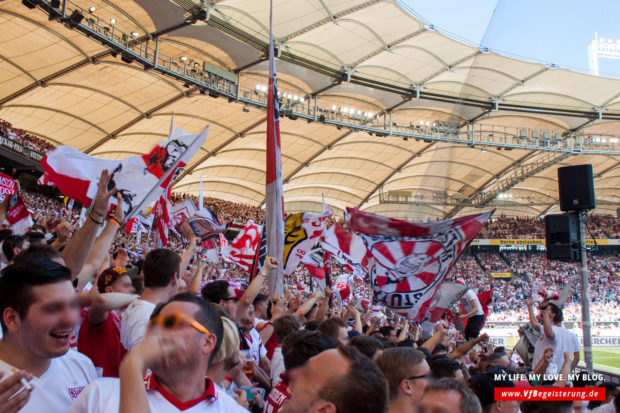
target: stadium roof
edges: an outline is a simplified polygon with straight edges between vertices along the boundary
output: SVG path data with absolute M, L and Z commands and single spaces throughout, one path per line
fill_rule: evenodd
M 599 212 L 614 213 L 620 201 L 615 193 L 620 185 L 620 81 L 578 73 L 548 65 L 512 59 L 456 41 L 411 16 L 394 1 L 324 0 L 275 0 L 274 33 L 280 54 L 277 64 L 283 116 L 281 123 L 285 206 L 289 211 L 320 210 L 321 197 L 338 210 L 352 205 L 381 214 L 410 219 L 439 218 L 472 213 L 476 208 L 497 206 L 499 214 L 536 216 L 557 211 L 557 166 L 593 163 Z M 96 156 L 118 159 L 148 151 L 156 141 L 167 138 L 172 112 L 177 125 L 193 133 L 211 124 L 209 139 L 174 186 L 174 190 L 197 194 L 201 175 L 208 195 L 261 206 L 264 202 L 265 124 L 266 47 L 268 42 L 269 2 L 252 0 L 209 0 L 203 10 L 190 0 L 67 0 L 65 14 L 50 1 L 24 0 L 39 5 L 34 10 L 16 1 L 0 1 L 0 117 L 20 128 L 58 144 L 66 144 Z

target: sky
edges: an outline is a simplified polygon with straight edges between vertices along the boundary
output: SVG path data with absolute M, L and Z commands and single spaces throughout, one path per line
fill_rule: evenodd
M 620 25 L 618 21 L 620 14 L 620 2 L 615 0 L 419 0 L 399 0 L 407 9 L 445 33 L 460 40 L 465 39 L 470 43 L 488 48 L 492 51 L 509 56 L 548 64 L 552 63 L 565 68 L 588 73 L 587 48 L 597 32 L 599 38 L 616 40 L 620 39 Z M 600 76 L 620 77 L 620 60 L 599 58 L 599 72 Z

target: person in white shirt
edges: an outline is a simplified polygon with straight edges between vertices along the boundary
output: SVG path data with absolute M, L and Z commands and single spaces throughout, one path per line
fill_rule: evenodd
M 0 391 L 0 412 L 41 413 L 65 413 L 72 402 L 89 383 L 97 378 L 94 365 L 85 355 L 69 350 L 71 337 L 79 317 L 78 298 L 71 283 L 69 269 L 57 262 L 39 258 L 28 258 L 4 269 L 0 281 L 0 309 L 3 338 L 0 342 L 0 371 L 4 372 L 0 380 L 6 380 Z M 9 398 L 23 387 L 15 397 Z M 32 387 L 25 385 L 29 380 Z M 15 384 L 11 387 L 6 387 L 11 383 Z
M 216 388 L 215 383 L 210 379 L 205 377 L 212 355 L 217 354 L 222 341 L 223 329 L 219 313 L 210 305 L 188 293 L 177 295 L 155 312 L 144 340 L 139 343 L 125 356 L 120 369 L 120 379 L 104 378 L 95 381 L 82 393 L 69 409 L 69 413 L 131 413 L 149 411 L 161 413 L 174 412 L 196 413 L 203 412 L 214 413 L 218 412 L 235 413 L 247 412 L 232 398 Z M 145 378 L 146 369 L 151 369 L 151 374 Z
M 477 339 L 484 324 L 484 312 L 481 304 L 476 294 L 469 288 L 460 299 L 463 308 L 463 312 L 457 315 L 458 319 L 468 319 L 464 333 L 466 341 Z M 465 281 L 458 279 L 455 281 L 460 284 L 465 285 Z
M 241 342 L 241 348 L 246 354 L 246 360 L 252 361 L 253 370 L 251 377 L 257 381 L 264 388 L 270 389 L 269 370 L 270 372 L 270 362 L 267 356 L 267 350 L 258 332 L 254 327 L 254 320 L 255 316 L 253 307 L 251 304 L 244 313 L 240 315 L 239 326 L 243 334 L 240 338 Z
M 573 353 L 573 358 L 570 370 L 572 372 L 579 361 L 580 344 L 576 335 L 562 326 L 563 316 L 562 310 L 558 305 L 557 301 L 544 300 L 540 303 L 540 307 L 542 319 L 542 326 L 538 321 L 534 313 L 533 306 L 533 298 L 531 295 L 527 301 L 531 327 L 540 332 L 540 336 L 535 346 L 532 366 L 537 366 L 538 362 L 544 357 L 545 349 L 549 348 L 553 350 L 553 356 L 546 368 L 545 374 L 558 374 L 563 364 L 564 356 L 564 352 L 568 351 Z
M 179 256 L 169 249 L 154 249 L 147 254 L 143 267 L 145 289 L 138 299 L 131 303 L 121 315 L 121 342 L 128 351 L 142 340 L 145 334 L 147 324 L 157 304 L 167 300 L 175 294 L 178 288 L 177 274 L 178 274 L 181 260 Z

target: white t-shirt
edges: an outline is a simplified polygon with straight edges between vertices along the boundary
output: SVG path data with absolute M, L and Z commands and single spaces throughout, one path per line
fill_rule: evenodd
M 267 350 L 257 330 L 254 327 L 250 332 L 249 337 L 246 333 L 245 337 L 248 344 L 250 348 L 249 350 L 250 354 L 257 365 L 259 365 L 261 359 L 267 355 Z
M 128 351 L 141 341 L 144 337 L 147 325 L 153 311 L 156 305 L 148 301 L 137 299 L 131 303 L 121 315 L 121 325 L 120 329 L 121 335 L 121 342 Z
M 270 368 L 270 376 L 272 387 L 275 387 L 281 380 L 282 382 L 281 374 L 285 372 L 285 367 L 282 353 L 282 349 L 279 345 L 274 351 L 271 361 Z
M 558 374 L 564 362 L 564 351 L 569 351 L 572 353 L 579 351 L 581 347 L 578 339 L 576 335 L 563 327 L 551 326 L 554 333 L 554 338 L 552 339 L 544 335 L 544 328 L 541 323 L 540 330 L 540 339 L 536 342 L 533 360 L 533 366 L 536 366 L 544 354 L 544 350 L 547 348 L 553 348 L 553 358 L 546 371 L 547 374 Z
M 471 301 L 477 302 L 478 311 L 473 315 L 484 315 L 482 308 L 482 306 L 479 301 L 477 296 L 472 290 L 468 289 L 465 293 L 460 299 L 463 306 L 464 313 L 466 314 L 473 310 L 473 306 L 471 305 Z
M 236 401 L 226 394 L 216 389 L 210 379 L 207 391 L 199 399 L 183 403 L 178 400 L 171 394 L 160 387 L 151 379 L 152 384 L 147 391 L 147 398 L 151 412 L 164 413 L 198 413 L 202 412 L 213 413 L 248 413 Z M 77 400 L 71 406 L 68 413 L 118 413 L 120 402 L 120 380 L 116 378 L 103 378 L 95 381 L 87 387 Z
M 66 413 L 70 405 L 89 384 L 97 379 L 95 368 L 90 359 L 82 354 L 75 351 L 68 351 L 65 355 L 52 359 L 49 368 L 41 377 L 35 377 L 32 381 L 33 389 L 28 402 L 19 412 L 24 413 Z

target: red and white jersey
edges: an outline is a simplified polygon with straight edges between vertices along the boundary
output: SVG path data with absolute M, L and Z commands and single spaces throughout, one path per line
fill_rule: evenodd
M 160 413 L 176 413 L 180 412 L 189 413 L 248 413 L 236 401 L 226 394 L 217 390 L 211 380 L 207 379 L 207 389 L 203 395 L 197 399 L 185 402 L 181 402 L 164 389 L 160 387 L 156 380 L 153 378 L 147 381 L 147 395 L 150 411 Z M 102 378 L 93 382 L 70 407 L 69 413 L 118 413 L 120 402 L 120 380 L 115 378 Z
M 66 413 L 72 403 L 89 384 L 97 379 L 95 368 L 89 358 L 75 351 L 68 351 L 65 355 L 52 359 L 49 368 L 41 377 L 35 377 L 32 381 L 33 389 L 28 402 L 20 411 L 20 413 Z
M 290 398 L 291 394 L 289 390 L 288 382 L 288 378 L 283 374 L 282 374 L 278 383 L 274 386 L 269 394 L 264 407 L 263 413 L 278 413 L 282 408 L 285 402 Z
M 246 340 L 249 346 L 249 350 L 250 354 L 257 365 L 259 365 L 261 359 L 267 355 L 267 350 L 257 330 L 254 327 L 249 334 L 245 334 Z

